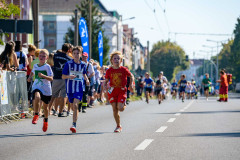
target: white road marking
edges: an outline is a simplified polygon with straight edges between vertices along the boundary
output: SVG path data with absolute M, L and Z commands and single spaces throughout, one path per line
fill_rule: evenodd
M 177 116 L 181 115 L 181 113 L 176 113 L 175 116 Z
M 142 143 L 137 146 L 134 150 L 145 150 L 148 145 L 150 145 L 150 143 L 154 140 L 152 139 L 145 139 Z
M 176 119 L 177 118 L 171 118 L 166 122 L 174 122 Z
M 160 133 L 164 132 L 167 128 L 167 126 L 163 126 L 159 128 L 156 132 L 160 132 Z
M 186 110 L 182 109 L 181 108 L 180 112 L 184 112 Z

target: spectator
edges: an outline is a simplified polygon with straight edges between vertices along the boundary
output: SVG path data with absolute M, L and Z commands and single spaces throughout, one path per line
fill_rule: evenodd
M 27 71 L 28 61 L 28 59 L 27 54 L 22 51 L 22 46 L 21 41 L 15 41 L 16 45 L 15 46 L 15 50 L 19 64 L 18 70 L 23 71 Z
M 17 57 L 15 53 L 14 52 L 15 43 L 13 41 L 9 41 L 6 45 L 4 51 L 1 53 L 0 58 L 0 63 L 2 64 L 1 67 L 2 65 L 2 70 L 13 71 L 15 71 L 17 67 L 18 69 L 19 64 L 17 60 Z

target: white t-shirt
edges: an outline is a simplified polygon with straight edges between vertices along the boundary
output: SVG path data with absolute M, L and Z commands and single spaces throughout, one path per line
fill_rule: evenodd
M 88 63 L 83 62 L 86 64 L 87 72 L 87 77 L 89 77 L 93 72 L 94 74 L 92 78 L 91 76 L 90 86 L 91 86 L 96 83 L 95 74 L 94 69 L 92 64 L 88 62 Z
M 25 64 L 19 63 L 19 65 L 18 69 L 21 70 L 25 68 L 26 69 L 25 67 L 27 67 L 26 64 L 27 58 L 27 54 L 22 51 L 21 50 L 22 54 L 22 58 L 26 59 L 25 60 Z M 20 57 L 20 52 L 16 52 L 17 58 L 18 60 Z
M 34 64 L 32 71 L 35 76 L 35 80 L 32 86 L 32 91 L 33 91 L 37 89 L 41 91 L 43 95 L 47 96 L 51 96 L 52 95 L 51 82 L 45 79 L 38 77 L 38 74 L 39 72 L 45 75 L 49 76 L 53 76 L 53 73 L 51 68 L 49 64 L 44 64 L 44 65 L 39 67 L 39 65 L 38 64 Z

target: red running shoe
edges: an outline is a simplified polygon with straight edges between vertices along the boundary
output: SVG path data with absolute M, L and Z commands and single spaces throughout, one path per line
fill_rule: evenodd
M 76 133 L 76 127 L 74 125 L 69 129 L 73 132 L 71 133 Z
M 44 120 L 43 125 L 43 129 L 42 127 L 43 132 L 46 132 L 48 128 L 48 122 L 45 122 Z
M 115 127 L 117 128 L 113 131 L 116 133 L 118 133 L 122 132 L 122 127 L 120 125 L 119 127 Z
M 33 117 L 32 124 L 37 124 L 38 118 L 39 120 L 39 115 L 36 115 Z

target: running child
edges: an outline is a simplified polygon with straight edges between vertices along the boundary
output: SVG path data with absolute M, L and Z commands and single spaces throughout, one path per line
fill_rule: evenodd
M 32 121 L 32 124 L 37 124 L 37 122 L 39 118 L 39 110 L 41 102 L 42 100 L 43 104 L 44 114 L 43 129 L 42 127 L 43 132 L 46 132 L 48 128 L 48 116 L 49 114 L 48 105 L 51 99 L 52 91 L 51 86 L 51 82 L 49 81 L 53 81 L 53 73 L 50 65 L 46 63 L 47 59 L 48 59 L 49 53 L 46 49 L 42 49 L 39 54 L 39 62 L 38 64 L 34 64 L 33 68 L 29 76 L 28 81 L 29 82 L 31 82 L 33 76 L 35 75 L 35 80 L 32 86 L 32 93 L 34 102 L 33 107 L 34 105 L 34 112 L 35 114 Z
M 163 81 L 162 88 L 163 86 L 162 91 L 162 102 L 165 98 L 166 100 L 166 96 L 168 85 L 167 87 L 167 82 L 164 78 Z
M 192 91 L 192 86 L 190 82 L 191 81 L 187 81 L 186 89 L 187 99 L 190 99 Z
M 163 90 L 162 85 L 163 85 L 162 74 L 159 74 L 159 78 L 156 82 L 155 86 L 156 92 L 156 94 L 158 98 L 158 103 L 160 104 L 162 101 L 162 88 Z
M 154 85 L 154 81 L 153 81 L 151 77 L 150 79 L 150 76 L 148 72 L 146 72 L 145 75 L 144 83 L 145 89 L 146 102 L 149 103 L 149 97 L 152 91 L 153 85 Z
M 103 85 L 105 90 L 108 89 L 108 97 L 110 102 L 112 106 L 114 118 L 117 126 L 114 132 L 120 132 L 122 131 L 122 127 L 120 122 L 120 118 L 119 111 L 122 112 L 126 107 L 125 100 L 126 102 L 126 94 L 127 90 L 126 86 L 127 82 L 127 77 L 130 77 L 129 90 L 133 92 L 133 82 L 134 78 L 130 71 L 125 67 L 121 66 L 122 60 L 123 60 L 123 56 L 121 52 L 119 51 L 114 51 L 110 56 L 110 61 L 112 65 L 106 72 L 106 78 Z M 110 87 L 107 87 L 107 84 L 110 80 Z
M 182 98 L 182 102 L 184 102 L 185 96 L 185 90 L 187 82 L 185 78 L 186 78 L 186 75 L 182 74 L 181 77 L 181 78 L 178 83 L 180 95 Z
M 73 132 L 71 133 L 76 133 L 76 124 L 78 116 L 78 105 L 80 101 L 81 101 L 83 96 L 83 92 L 85 89 L 84 79 L 86 81 L 86 85 L 89 85 L 89 81 L 86 75 L 86 65 L 80 59 L 82 53 L 82 49 L 78 47 L 74 47 L 72 51 L 73 59 L 65 63 L 62 73 L 62 79 L 65 79 L 67 95 L 69 101 L 72 106 L 73 110 L 73 120 L 72 127 L 69 129 Z
M 176 100 L 177 92 L 177 90 L 178 86 L 177 88 L 178 84 L 176 83 L 176 79 L 174 79 L 172 84 L 171 85 L 171 91 L 172 99 Z

